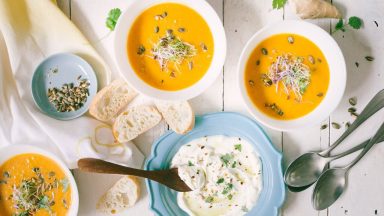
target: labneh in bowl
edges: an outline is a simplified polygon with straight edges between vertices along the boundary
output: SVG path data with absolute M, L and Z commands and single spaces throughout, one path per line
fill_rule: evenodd
M 225 112 L 218 112 L 196 117 L 196 124 L 193 130 L 184 135 L 177 134 L 173 132 L 168 132 L 162 136 L 153 143 L 151 153 L 144 166 L 144 170 L 158 170 L 169 169 L 178 151 L 190 142 L 194 140 L 212 136 L 238 137 L 247 142 L 261 161 L 261 189 L 258 197 L 255 203 L 249 209 L 247 208 L 243 213 L 248 216 L 262 215 L 277 216 L 285 198 L 285 185 L 283 181 L 282 166 L 282 154 L 273 145 L 270 140 L 258 124 L 253 120 L 237 113 Z M 186 216 L 191 215 L 191 210 L 181 203 L 179 193 L 156 182 L 146 179 L 146 183 L 149 196 L 150 208 L 156 216 Z M 241 150 L 250 153 L 245 148 Z M 228 214 L 231 215 L 239 215 L 237 214 Z M 218 152 L 223 153 L 219 149 Z
M 214 9 L 204 0 L 147 0 L 145 1 L 134 1 L 120 17 L 115 29 L 114 45 L 116 61 L 121 74 L 136 91 L 152 98 L 167 100 L 186 100 L 197 96 L 213 84 L 221 72 L 224 64 L 226 53 L 226 41 L 225 32 L 221 21 Z M 169 32 L 177 38 L 192 48 L 194 55 L 183 55 L 189 57 L 177 65 L 172 61 L 162 64 L 159 59 L 164 59 L 163 57 L 159 58 L 156 51 L 163 50 L 159 45 L 162 38 L 167 38 Z M 175 9 L 175 5 L 183 6 L 185 8 Z M 209 42 L 202 41 L 209 36 Z M 135 54 L 143 56 L 141 58 L 134 56 Z
M 346 85 L 346 67 L 343 55 L 335 40 L 325 31 L 316 25 L 303 21 L 283 21 L 266 26 L 258 31 L 247 43 L 241 54 L 238 66 L 238 84 L 242 99 L 251 115 L 262 124 L 275 130 L 286 131 L 302 128 L 319 124 L 331 114 L 341 101 Z M 287 72 L 293 78 L 299 77 L 297 81 L 287 82 Z M 289 69 L 287 62 L 297 66 Z M 290 89 L 289 85 L 295 87 Z M 280 36 L 283 40 L 278 40 Z

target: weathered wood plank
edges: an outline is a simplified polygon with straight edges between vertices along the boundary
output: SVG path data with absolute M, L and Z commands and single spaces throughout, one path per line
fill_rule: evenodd
M 329 142 L 329 129 L 321 130 L 321 125 L 315 125 L 317 126 L 302 129 L 290 132 L 284 132 L 283 137 L 283 150 L 285 159 L 284 163 L 286 167 L 295 159 L 302 154 L 309 151 L 318 150 L 327 147 Z M 312 187 L 300 193 L 293 193 L 287 190 L 287 198 L 283 210 L 283 216 L 295 216 L 299 214 L 308 216 L 313 215 L 313 216 L 328 215 L 324 212 L 320 214 L 315 210 L 312 207 L 311 203 Z M 324 29 L 325 31 L 329 32 L 330 28 L 330 19 L 321 19 L 317 20 L 305 20 L 317 25 Z M 284 9 L 284 20 L 293 20 L 300 19 L 293 11 L 288 3 Z M 329 124 L 329 119 L 325 119 L 322 124 Z
M 366 1 L 352 0 L 347 2 L 340 0 L 333 0 L 333 3 L 341 9 L 345 18 L 352 16 L 358 16 L 364 20 L 364 27 L 359 30 L 347 30 L 345 33 L 339 32 L 332 34 L 343 51 L 347 64 L 348 78 L 346 91 L 343 100 L 331 117 L 331 121 L 342 123 L 355 120 L 347 111 L 351 106 L 348 102 L 348 98 L 357 96 L 358 102 L 356 107 L 359 113 L 372 97 L 380 90 L 384 88 L 384 71 L 383 73 L 384 63 L 380 59 L 384 52 L 384 40 L 382 36 L 384 32 L 384 18 L 382 11 L 384 8 L 384 2 L 379 0 Z M 344 194 L 329 210 L 329 216 L 344 215 L 350 215 L 354 216 L 365 215 L 382 215 L 384 212 L 384 174 L 380 171 L 384 169 L 384 145 L 380 144 L 367 154 L 365 158 L 351 170 L 349 177 L 348 187 Z M 381 111 L 363 125 L 349 138 L 334 151 L 337 153 L 355 145 L 368 138 L 375 132 L 383 121 L 384 117 L 384 112 Z M 345 158 L 331 164 L 333 166 L 341 166 L 347 164 L 357 155 L 356 154 L 352 157 Z M 331 140 L 332 142 L 338 138 L 343 131 L 331 129 Z M 372 56 L 377 58 L 372 62 L 366 61 L 365 56 Z

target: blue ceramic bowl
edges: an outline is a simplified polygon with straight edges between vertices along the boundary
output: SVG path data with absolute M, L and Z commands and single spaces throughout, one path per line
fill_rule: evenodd
M 216 135 L 237 136 L 247 140 L 255 149 L 258 152 L 262 162 L 263 182 L 263 187 L 259 198 L 253 209 L 246 214 L 252 216 L 273 216 L 278 215 L 278 212 L 285 198 L 285 188 L 282 171 L 282 154 L 277 151 L 264 132 L 256 122 L 242 115 L 236 113 L 220 112 L 196 117 L 196 122 L 195 127 L 192 131 L 185 135 L 180 135 L 173 132 L 169 132 L 158 139 L 153 145 L 151 153 L 145 165 L 145 170 L 157 170 L 168 169 L 173 157 L 180 147 L 185 144 L 194 139 L 206 136 Z M 150 208 L 159 216 L 188 216 L 177 204 L 177 192 L 155 182 L 146 179 L 147 188 L 150 195 Z
M 60 120 L 68 120 L 76 118 L 87 112 L 89 106 L 92 99 L 97 92 L 97 79 L 93 69 L 84 59 L 76 55 L 68 53 L 59 53 L 61 54 L 56 54 L 49 57 L 39 64 L 34 73 L 32 80 L 32 94 L 35 102 L 42 112 L 53 118 Z M 54 87 L 61 88 L 62 85 L 68 83 L 74 83 L 76 86 L 80 75 L 82 79 L 86 79 L 90 82 L 89 91 L 89 95 L 85 104 L 79 110 L 68 112 L 58 112 L 52 103 L 50 103 L 47 95 L 48 89 Z

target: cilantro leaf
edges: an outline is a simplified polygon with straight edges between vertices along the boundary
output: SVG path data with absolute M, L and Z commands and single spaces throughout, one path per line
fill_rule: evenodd
M 220 157 L 221 160 L 225 165 L 227 168 L 229 163 L 233 158 L 233 155 L 232 154 L 228 154 L 228 153 Z
M 205 202 L 210 203 L 212 203 L 214 199 L 214 197 L 210 196 L 206 198 L 205 201 Z
M 216 183 L 219 184 L 223 183 L 224 182 L 224 178 L 219 178 Z
M 242 145 L 241 144 L 237 144 L 234 146 L 235 150 L 237 150 L 241 152 L 242 148 Z
M 108 16 L 106 20 L 106 27 L 110 29 L 112 31 L 114 30 L 116 25 L 117 21 L 121 14 L 121 10 L 118 8 L 114 8 L 109 11 Z
M 362 21 L 359 17 L 353 16 L 349 18 L 348 23 L 353 29 L 360 29 L 362 25 Z
M 273 0 L 272 3 L 273 10 L 274 9 L 280 9 L 286 4 L 287 0 Z
M 222 193 L 224 195 L 228 194 L 233 188 L 233 184 L 230 183 L 228 184 L 227 185 L 224 189 Z
M 340 30 L 344 29 L 344 23 L 343 19 L 339 19 L 338 23 L 335 25 L 335 30 Z
M 348 23 L 345 23 L 343 19 L 341 19 L 336 23 L 334 31 L 332 33 L 336 32 L 336 31 L 340 30 L 344 32 L 346 31 L 346 27 L 349 26 L 354 29 L 360 29 L 362 26 L 363 22 L 359 17 L 353 16 L 348 19 Z
M 232 200 L 233 196 L 234 195 L 230 194 L 226 197 L 230 200 Z
M 236 166 L 236 161 L 234 161 L 232 165 L 232 168 L 235 168 Z
M 188 161 L 188 166 L 194 166 L 194 164 L 190 161 Z

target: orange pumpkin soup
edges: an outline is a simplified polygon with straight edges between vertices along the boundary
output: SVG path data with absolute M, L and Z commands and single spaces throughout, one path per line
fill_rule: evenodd
M 213 37 L 207 24 L 201 16 L 194 10 L 184 5 L 173 3 L 162 3 L 149 8 L 142 12 L 134 22 L 129 32 L 128 37 L 127 49 L 129 60 L 136 74 L 144 81 L 148 84 L 158 89 L 172 91 L 180 90 L 191 86 L 200 80 L 204 75 L 208 69 L 211 63 L 213 55 L 214 47 Z
M 63 171 L 55 162 L 48 158 L 39 154 L 21 154 L 10 159 L 0 166 L 0 216 L 12 215 L 21 216 L 33 215 L 38 216 L 52 216 L 50 215 L 62 216 L 66 215 L 71 203 L 71 190 L 68 179 Z
M 246 65 L 244 82 L 248 94 L 254 105 L 260 110 L 271 117 L 282 120 L 288 120 L 301 117 L 309 113 L 317 107 L 326 95 L 329 83 L 330 75 L 328 64 L 321 50 L 312 42 L 303 36 L 292 34 L 278 34 L 270 37 L 261 42 L 254 50 L 250 56 Z

